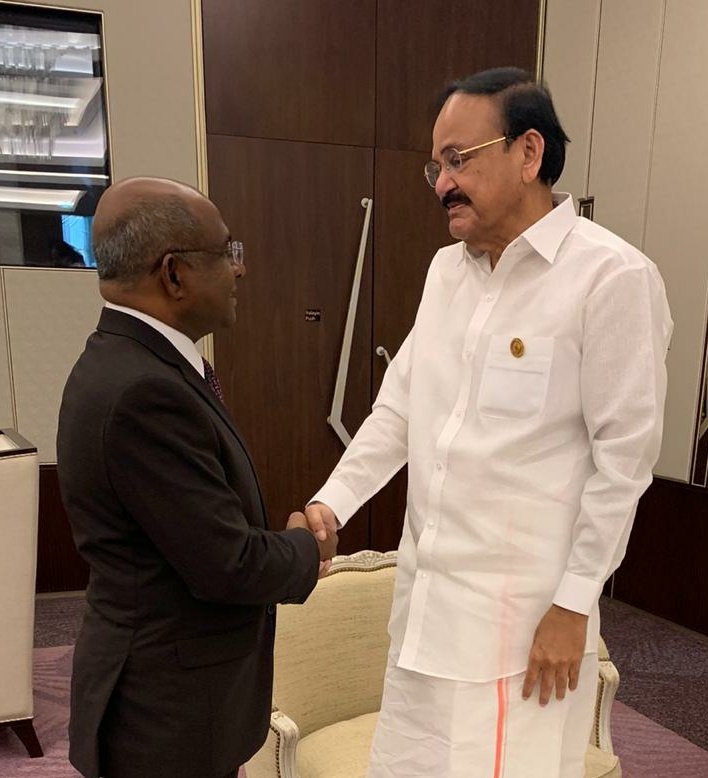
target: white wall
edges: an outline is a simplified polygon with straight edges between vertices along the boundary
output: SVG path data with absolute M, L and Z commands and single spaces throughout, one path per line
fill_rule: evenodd
M 78 8 L 103 12 L 113 181 L 138 174 L 170 177 L 198 187 L 205 180 L 201 157 L 203 121 L 200 79 L 194 69 L 193 25 L 199 26 L 199 0 L 82 0 Z M 41 463 L 54 463 L 57 409 L 66 377 L 95 326 L 101 305 L 95 271 L 7 267 L 0 269 L 0 427 L 15 427 L 26 438 L 38 445 Z M 72 4 L 66 0 L 42 0 L 41 4 L 67 8 Z
M 580 197 L 595 196 L 595 219 L 643 250 L 661 269 L 675 322 L 675 331 L 667 362 L 669 381 L 662 452 L 655 473 L 684 482 L 690 478 L 700 391 L 700 378 L 708 315 L 708 267 L 704 206 L 708 175 L 708 157 L 700 149 L 708 119 L 708 51 L 705 46 L 705 32 L 708 28 L 708 3 L 703 0 L 589 0 L 583 3 L 548 0 L 544 71 L 560 117 L 571 138 L 566 171 L 556 187 Z
M 654 144 L 648 196 L 644 250 L 659 266 L 664 278 L 675 324 L 675 332 L 667 362 L 670 379 L 665 420 L 666 435 L 658 472 L 681 478 L 687 476 L 691 461 L 690 448 L 694 436 L 701 392 L 700 379 L 708 318 L 708 223 L 705 206 L 708 189 L 708 156 L 702 148 L 708 133 L 708 50 L 705 43 L 708 26 L 708 3 L 703 0 L 667 0 L 660 73 L 657 92 Z
M 584 0 L 580 2 L 568 2 L 564 0 L 547 0 L 543 72 L 544 79 L 549 86 L 559 118 L 572 142 L 567 148 L 566 162 L 563 174 L 556 186 L 557 190 L 570 192 L 577 198 L 586 197 L 589 172 L 591 135 L 594 107 L 595 81 L 601 0 Z

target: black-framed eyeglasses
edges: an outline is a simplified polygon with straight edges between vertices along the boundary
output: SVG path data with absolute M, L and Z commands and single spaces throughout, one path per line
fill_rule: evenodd
M 424 167 L 424 173 L 426 180 L 431 187 L 434 189 L 443 167 L 447 173 L 459 171 L 465 162 L 469 159 L 469 155 L 476 151 L 504 141 L 511 140 L 506 135 L 487 142 L 462 150 L 451 148 L 446 149 L 441 153 L 442 164 L 434 160 L 429 160 Z

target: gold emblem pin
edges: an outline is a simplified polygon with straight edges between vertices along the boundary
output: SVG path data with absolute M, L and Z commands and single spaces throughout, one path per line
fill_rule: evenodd
M 525 351 L 525 347 L 523 341 L 519 338 L 512 338 L 510 345 L 510 351 L 514 358 L 520 358 L 524 356 Z

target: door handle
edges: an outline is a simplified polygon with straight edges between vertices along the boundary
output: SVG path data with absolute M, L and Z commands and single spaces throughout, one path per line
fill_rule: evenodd
M 388 366 L 391 362 L 391 358 L 386 348 L 382 346 L 377 346 L 375 351 L 378 356 L 384 357 Z
M 373 203 L 373 199 L 365 197 L 361 201 L 361 205 L 365 210 L 354 276 L 342 343 L 334 392 L 331 409 L 327 421 L 339 437 L 346 448 L 352 440 L 342 421 L 342 413 L 352 346 L 353 335 L 362 276 L 363 267 L 370 225 Z

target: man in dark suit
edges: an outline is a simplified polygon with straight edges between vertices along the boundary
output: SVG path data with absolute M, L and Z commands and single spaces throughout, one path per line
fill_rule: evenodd
M 303 514 L 292 514 L 285 532 L 267 531 L 265 512 L 252 462 L 219 393 L 218 383 L 194 343 L 215 328 L 235 323 L 236 281 L 244 272 L 240 244 L 233 242 L 215 205 L 190 187 L 162 179 L 129 179 L 108 189 L 99 203 L 94 222 L 94 243 L 101 293 L 108 304 L 67 382 L 59 415 L 58 466 L 62 494 L 78 549 L 91 567 L 85 619 L 75 650 L 70 731 L 70 761 L 88 778 L 223 778 L 257 751 L 267 735 L 271 702 L 275 602 L 304 602 L 334 552 L 337 540 L 317 541 L 307 528 Z

